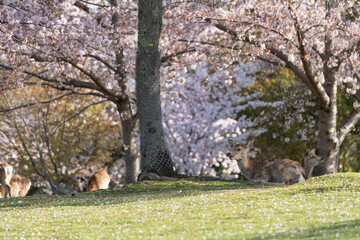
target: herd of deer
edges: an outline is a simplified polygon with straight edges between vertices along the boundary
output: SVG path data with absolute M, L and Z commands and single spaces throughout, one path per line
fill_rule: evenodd
M 248 152 L 253 142 L 246 143 L 237 143 L 231 140 L 227 140 L 231 149 L 227 155 L 231 159 L 236 160 L 242 175 L 243 175 L 249 180 L 251 184 L 288 185 L 304 181 L 311 176 L 313 168 L 322 162 L 322 158 L 318 156 L 313 152 L 309 151 L 305 153 L 302 166 L 298 162 L 287 159 L 276 159 L 261 161 L 253 161 L 248 157 Z M 9 164 L 5 162 L 0 162 L 0 198 L 15 197 L 25 197 L 30 188 L 32 182 L 25 177 L 20 175 L 13 175 L 13 167 Z M 90 178 L 86 190 L 91 191 L 108 188 L 110 181 L 110 177 L 104 169 L 100 169 Z
M 13 175 L 13 167 L 9 164 L 5 162 L 0 162 L 0 198 L 15 197 L 24 197 L 28 192 L 31 186 L 31 181 L 27 178 L 23 176 L 19 175 Z M 100 169 L 91 177 L 88 183 L 87 187 L 87 191 L 92 191 L 102 189 L 107 189 L 109 185 L 110 181 L 110 177 L 104 169 Z

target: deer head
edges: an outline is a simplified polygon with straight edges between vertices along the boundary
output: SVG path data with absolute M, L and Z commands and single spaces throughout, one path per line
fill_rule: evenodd
M 244 143 L 237 143 L 234 141 L 230 139 L 228 141 L 230 147 L 228 152 L 227 155 L 230 159 L 234 159 L 237 161 L 247 160 L 248 158 L 248 152 L 250 148 L 251 148 L 253 144 L 253 140 L 246 144 Z

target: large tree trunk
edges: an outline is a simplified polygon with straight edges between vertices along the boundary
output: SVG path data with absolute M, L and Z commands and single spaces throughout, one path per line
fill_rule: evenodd
M 330 106 L 325 109 L 319 105 L 318 114 L 318 131 L 316 153 L 319 156 L 325 159 L 325 161 L 314 168 L 313 172 L 313 176 L 317 176 L 327 174 L 336 173 L 338 168 L 338 154 L 340 145 L 337 130 L 337 103 L 336 99 L 337 93 L 337 83 L 334 69 L 329 69 L 327 62 L 325 62 L 324 67 L 324 76 L 326 80 L 324 86 L 324 88 L 330 99 Z
M 318 125 L 319 129 L 319 133 L 317 139 L 316 154 L 326 160 L 314 168 L 313 172 L 313 176 L 318 176 L 326 174 L 336 173 L 338 168 L 338 159 L 340 144 L 339 146 L 338 139 L 336 129 L 336 114 L 332 111 L 328 112 L 322 109 L 318 110 L 319 121 Z
M 158 49 L 162 20 L 162 0 L 140 0 L 138 14 L 138 47 L 136 59 L 136 91 L 138 116 L 140 127 L 140 152 L 142 173 L 138 176 L 141 181 L 147 173 L 154 173 L 161 176 L 174 176 L 175 174 L 172 160 L 170 156 L 166 145 L 162 123 L 161 105 L 160 96 L 160 53 Z

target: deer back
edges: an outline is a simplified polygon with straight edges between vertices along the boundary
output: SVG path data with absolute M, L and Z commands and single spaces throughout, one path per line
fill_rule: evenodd
M 11 183 L 12 182 L 18 186 L 18 189 L 17 196 L 24 197 L 28 192 L 31 186 L 31 181 L 27 178 L 24 176 L 20 175 L 16 175 L 11 179 Z
M 92 191 L 102 189 L 108 189 L 108 188 L 110 181 L 110 177 L 106 171 L 107 170 L 101 169 L 100 169 L 91 177 L 88 183 L 87 190 L 88 191 Z

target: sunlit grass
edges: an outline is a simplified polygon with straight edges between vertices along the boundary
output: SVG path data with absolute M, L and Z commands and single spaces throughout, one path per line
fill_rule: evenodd
M 192 181 L 184 180 L 161 182 L 148 182 L 128 186 L 123 189 L 78 194 L 74 196 L 41 196 L 0 200 L 0 239 L 32 238 L 37 239 L 142 239 L 288 239 L 360 239 L 360 179 L 360 174 L 346 173 L 313 178 L 306 182 L 288 186 L 254 186 L 238 181 Z

